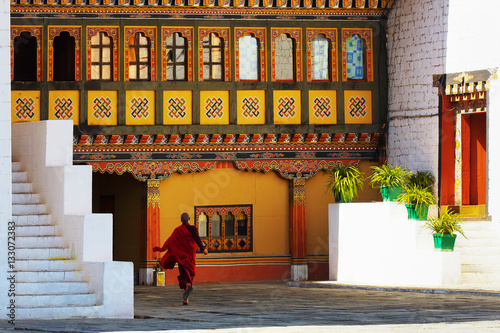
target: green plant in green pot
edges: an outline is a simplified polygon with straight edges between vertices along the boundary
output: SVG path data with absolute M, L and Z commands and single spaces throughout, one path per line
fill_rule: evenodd
M 372 174 L 370 178 L 370 185 L 374 188 L 379 188 L 382 196 L 383 201 L 394 201 L 402 192 L 402 187 L 406 184 L 411 173 L 408 169 L 402 168 L 399 166 L 394 166 L 387 164 L 379 166 L 372 166 L 371 169 L 373 170 Z
M 419 170 L 415 172 L 417 173 L 411 174 L 408 178 L 408 185 L 416 185 L 420 187 L 427 188 L 432 188 L 432 187 L 435 183 L 435 178 L 431 171 L 426 171 Z
M 326 186 L 326 191 L 334 196 L 336 202 L 352 202 L 358 195 L 358 191 L 363 188 L 364 174 L 359 171 L 358 167 L 353 165 L 345 165 L 341 163 L 337 163 L 331 170 L 324 171 L 328 176 L 328 180 Z
M 396 201 L 405 204 L 407 209 L 409 219 L 418 220 L 427 220 L 428 211 L 429 205 L 435 204 L 436 200 L 430 188 L 428 187 L 422 187 L 414 184 L 405 186 L 402 194 L 397 197 Z
M 457 236 L 457 232 L 467 238 L 464 233 L 462 227 L 462 220 L 459 214 L 457 214 L 449 207 L 446 211 L 440 213 L 440 217 L 432 218 L 424 224 L 423 228 L 429 229 L 433 234 L 434 242 L 434 246 L 435 250 L 442 251 L 453 251 L 455 242 Z

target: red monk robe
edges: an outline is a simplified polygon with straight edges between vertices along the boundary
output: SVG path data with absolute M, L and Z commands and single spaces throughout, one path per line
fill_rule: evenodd
M 186 290 L 184 297 L 184 304 L 187 304 L 188 296 L 192 289 L 193 281 L 195 275 L 196 245 L 198 245 L 205 255 L 208 253 L 199 236 L 197 228 L 194 226 L 188 224 L 189 216 L 186 212 L 181 215 L 182 225 L 176 228 L 171 235 L 161 247 L 154 247 L 153 250 L 159 252 L 167 251 L 160 261 L 160 265 L 166 270 L 173 269 L 176 263 L 178 264 L 179 272 L 178 280 L 180 288 Z

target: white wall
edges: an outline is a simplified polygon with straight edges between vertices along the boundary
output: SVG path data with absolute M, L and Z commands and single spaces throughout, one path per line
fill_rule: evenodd
M 0 267 L 3 267 L 0 271 L 0 309 L 0 320 L 8 319 L 6 310 L 10 300 L 7 291 L 10 284 L 7 278 L 7 243 L 8 222 L 11 221 L 12 206 L 11 185 L 11 130 L 10 107 L 10 66 L 10 1 L 0 1 L 0 72 L 4 73 L 0 78 L 0 108 L 3 112 L 0 112 L 0 185 L 0 225 Z
M 432 87 L 432 78 L 434 74 L 442 74 L 445 70 L 444 58 L 445 54 L 448 7 L 448 0 L 398 0 L 389 15 L 388 24 L 388 55 L 389 95 L 388 116 L 389 120 L 388 139 L 388 162 L 416 170 L 431 170 L 436 177 L 438 173 L 438 149 L 439 145 L 438 110 L 438 93 L 437 88 Z
M 498 34 L 500 31 L 500 21 L 499 17 L 500 9 L 500 1 L 496 0 L 449 0 L 450 6 L 449 6 L 447 47 L 446 58 L 446 73 L 450 73 L 486 69 L 500 66 L 500 46 Z

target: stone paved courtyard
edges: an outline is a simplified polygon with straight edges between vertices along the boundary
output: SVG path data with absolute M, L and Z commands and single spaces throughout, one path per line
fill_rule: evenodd
M 0 324 L 0 330 L 17 330 L 44 332 L 147 332 L 180 330 L 185 332 L 217 330 L 223 332 L 378 332 L 396 331 L 400 332 L 428 330 L 432 332 L 500 332 L 500 293 L 481 294 L 444 292 L 438 293 L 403 292 L 388 290 L 369 290 L 346 288 L 305 288 L 291 286 L 284 282 L 218 283 L 196 284 L 188 306 L 182 306 L 182 293 L 178 287 L 171 285 L 164 287 L 135 286 L 135 319 L 87 319 L 36 321 L 18 321 L 14 327 L 5 323 Z

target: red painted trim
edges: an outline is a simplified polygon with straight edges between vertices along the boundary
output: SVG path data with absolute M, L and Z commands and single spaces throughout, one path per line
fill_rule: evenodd
M 455 112 L 449 96 L 441 96 L 442 100 L 441 121 L 441 141 L 440 139 L 441 149 L 440 178 L 439 182 L 441 195 L 440 197 L 441 205 L 455 205 L 455 190 L 454 186 L 455 180 Z
M 250 281 L 266 281 L 275 280 L 282 281 L 290 279 L 290 264 L 283 264 L 281 265 L 250 265 L 228 266 L 197 266 L 196 271 L 196 276 L 194 280 L 194 284 L 208 282 L 227 282 Z M 175 269 L 166 271 L 165 276 L 165 284 L 177 284 L 178 268 L 173 268 Z

